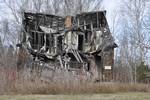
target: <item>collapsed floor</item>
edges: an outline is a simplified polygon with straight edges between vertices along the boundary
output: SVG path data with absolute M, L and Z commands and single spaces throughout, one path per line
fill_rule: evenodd
M 21 40 L 17 46 L 19 47 L 18 62 L 18 70 L 22 70 L 22 66 L 27 65 L 27 63 L 32 61 L 32 69 L 38 69 L 39 73 L 43 72 L 44 73 L 49 73 L 46 77 L 49 77 L 51 80 L 54 76 L 50 73 L 57 72 L 59 70 L 63 70 L 68 71 L 72 73 L 72 75 L 81 77 L 84 76 L 86 80 L 90 80 L 107 81 L 111 81 L 113 78 L 114 48 L 117 47 L 111 34 L 108 25 L 105 15 L 106 15 L 106 11 L 100 11 L 98 12 L 91 12 L 78 14 L 75 16 L 70 16 L 62 17 L 58 16 L 39 13 L 31 13 L 25 12 L 23 18 L 23 26 Z

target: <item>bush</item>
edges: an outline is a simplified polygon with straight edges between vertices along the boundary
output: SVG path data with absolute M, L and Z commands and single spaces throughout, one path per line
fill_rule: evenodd
M 137 78 L 138 82 L 143 82 L 144 81 L 146 77 L 146 73 L 148 72 L 148 66 L 143 63 L 145 62 L 141 62 L 139 66 L 137 66 Z

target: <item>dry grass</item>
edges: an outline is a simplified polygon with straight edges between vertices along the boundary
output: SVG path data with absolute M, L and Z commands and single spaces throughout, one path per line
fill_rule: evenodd
M 40 81 L 38 78 L 33 81 L 25 79 L 18 79 L 12 80 L 10 77 L 10 79 L 5 76 L 3 76 L 3 79 L 1 76 L 0 83 L 0 94 L 93 94 L 106 93 L 131 92 L 150 92 L 150 85 L 148 84 L 138 84 L 120 83 L 98 83 L 88 82 L 77 80 L 71 79 L 71 80 L 52 82 L 49 83 Z
M 112 93 L 129 92 L 150 92 L 150 86 L 145 84 L 131 84 L 113 83 L 86 83 L 82 82 L 82 83 L 75 84 L 71 82 L 72 83 L 46 83 L 37 81 L 35 82 L 27 81 L 23 82 L 19 81 L 17 81 L 10 84 L 6 84 L 8 85 L 6 90 L 5 92 L 3 91 L 6 94 L 91 94 L 108 93 Z

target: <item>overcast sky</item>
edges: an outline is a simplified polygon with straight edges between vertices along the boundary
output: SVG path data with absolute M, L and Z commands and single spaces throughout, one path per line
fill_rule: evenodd
M 111 26 L 112 22 L 112 17 L 113 19 L 114 14 L 116 14 L 116 12 L 120 9 L 118 9 L 120 2 L 120 0 L 104 0 L 103 4 L 104 8 L 103 9 L 107 11 L 106 18 L 107 16 L 107 20 L 110 26 Z
M 111 27 L 112 20 L 112 16 L 114 16 L 115 12 L 116 11 L 118 6 L 119 6 L 119 0 L 104 0 L 104 2 L 102 4 L 103 8 L 102 6 L 102 10 L 106 10 L 107 12 L 106 16 L 110 27 Z M 4 1 L 0 0 L 0 21 L 3 19 L 12 19 L 11 13 L 7 7 L 3 2 Z

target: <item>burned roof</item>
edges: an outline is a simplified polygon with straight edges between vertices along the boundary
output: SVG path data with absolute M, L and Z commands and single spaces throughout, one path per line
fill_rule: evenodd
M 88 44 L 89 46 L 84 48 L 83 52 L 91 52 L 102 51 L 102 49 L 104 47 L 106 51 L 106 46 L 107 45 L 107 47 L 113 47 L 114 41 L 112 36 L 111 35 L 108 25 L 105 15 L 106 15 L 106 11 L 100 11 L 98 12 L 89 12 L 78 14 L 75 16 L 67 16 L 66 18 L 59 16 L 47 14 L 37 13 L 33 13 L 25 12 L 24 14 L 24 18 L 23 23 L 25 31 L 29 34 L 32 40 L 33 43 L 33 39 L 34 40 L 32 35 L 37 33 L 58 34 L 66 34 L 64 33 L 70 30 L 79 31 L 78 34 L 84 34 L 83 40 L 84 38 L 84 44 Z M 105 39 L 105 41 L 109 41 L 111 42 L 107 44 L 107 43 L 103 44 Z M 70 27 L 69 29 L 67 25 L 71 26 Z M 95 45 L 95 47 L 91 46 L 90 45 Z M 94 40 L 96 43 L 93 44 Z M 105 46 L 104 46 L 102 47 L 102 45 L 105 45 Z M 108 46 L 109 45 L 113 45 L 112 46 Z M 102 41 L 103 39 L 103 43 Z M 44 39 L 44 36 L 43 37 Z M 86 43 L 87 42 L 89 43 Z

